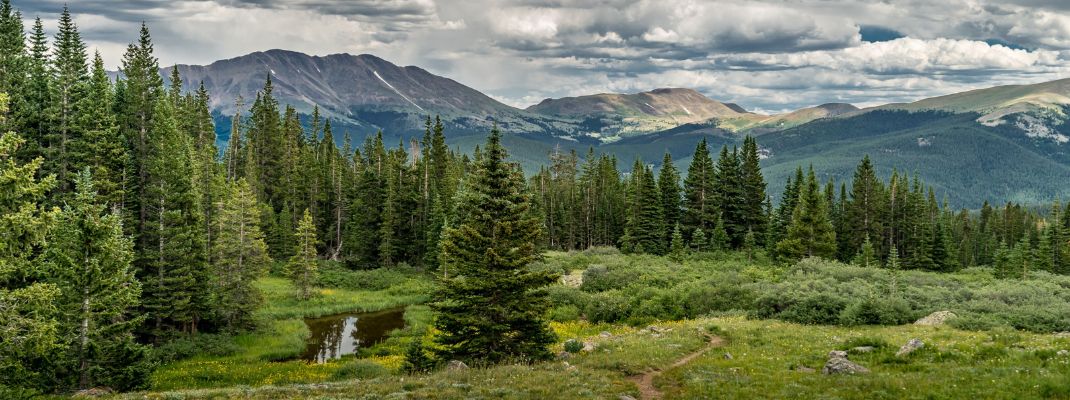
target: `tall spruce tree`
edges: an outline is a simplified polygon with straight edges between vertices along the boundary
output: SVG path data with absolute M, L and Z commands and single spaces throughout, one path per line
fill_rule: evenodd
M 442 334 L 436 338 L 445 358 L 496 363 L 516 359 L 542 360 L 551 357 L 548 347 L 556 338 L 543 319 L 549 305 L 545 288 L 556 279 L 548 272 L 532 270 L 527 266 L 538 257 L 534 245 L 540 232 L 538 220 L 529 213 L 530 202 L 518 167 L 507 162 L 507 152 L 501 144 L 501 135 L 495 126 L 488 138 L 483 156 L 477 163 L 460 204 L 462 208 L 456 227 L 447 230 L 443 245 L 443 261 L 452 272 L 450 278 L 444 280 L 434 309 L 439 313 L 434 325 Z
M 769 222 L 767 214 L 764 208 L 767 197 L 766 190 L 767 185 L 761 171 L 759 150 L 756 140 L 750 136 L 745 136 L 740 159 L 741 176 L 743 192 L 742 204 L 744 220 L 744 230 L 755 234 L 755 243 L 760 246 L 765 244 L 765 234 Z
M 295 233 L 296 248 L 286 267 L 286 272 L 297 289 L 300 298 L 306 300 L 312 296 L 312 288 L 318 277 L 318 261 L 316 228 L 310 211 L 306 209 Z
M 702 228 L 705 232 L 712 230 L 718 218 L 719 210 L 717 206 L 717 198 L 714 191 L 715 173 L 713 162 L 708 149 L 706 140 L 702 139 L 697 146 L 688 170 L 688 174 L 684 181 L 684 194 L 683 213 L 681 217 L 681 225 L 686 237 L 690 237 L 696 229 Z
M 255 328 L 254 313 L 263 300 L 254 283 L 267 269 L 270 260 L 260 225 L 261 220 L 260 207 L 252 190 L 244 179 L 239 179 L 236 183 L 229 185 L 228 190 L 216 205 L 215 235 L 212 245 L 212 272 L 210 276 L 212 301 L 217 311 L 220 323 L 227 330 L 232 332 Z
M 657 184 L 659 192 L 659 197 L 661 208 L 663 225 L 665 228 L 665 239 L 666 243 L 671 243 L 673 232 L 678 229 L 681 211 L 681 194 L 680 177 L 673 163 L 670 153 L 666 152 L 659 172 Z
M 101 385 L 123 390 L 138 387 L 147 379 L 146 349 L 135 341 L 134 332 L 143 319 L 135 314 L 141 291 L 141 283 L 135 278 L 132 262 L 134 256 L 132 242 L 123 234 L 120 214 L 109 210 L 97 196 L 88 168 L 76 176 L 76 194 L 60 214 L 50 235 L 49 244 L 45 257 L 50 280 L 60 289 L 59 307 L 59 336 L 66 350 L 59 359 L 61 387 L 83 389 Z
M 745 196 L 738 150 L 734 149 L 730 152 L 727 146 L 723 146 L 718 158 L 716 171 L 714 175 L 714 189 L 716 201 L 720 210 L 720 219 L 729 237 L 729 246 L 734 249 L 740 247 L 747 230 L 748 219 L 746 215 Z
M 141 236 L 144 246 L 138 249 L 141 257 L 139 277 L 143 283 L 143 306 L 149 317 L 150 334 L 156 341 L 173 332 L 195 333 L 200 319 L 210 313 L 205 310 L 207 258 L 199 194 L 193 181 L 191 140 L 177 129 L 171 104 L 165 97 L 157 100 L 153 113 L 153 124 L 149 134 L 152 138 L 150 153 L 143 165 L 146 169 L 145 197 L 141 201 L 146 213 L 146 224 Z
M 50 110 L 54 123 L 47 140 L 48 144 L 46 170 L 57 175 L 60 193 L 71 191 L 71 179 L 78 169 L 77 161 L 85 157 L 76 152 L 79 148 L 84 134 L 79 115 L 87 92 L 88 77 L 86 45 L 82 40 L 68 8 L 65 6 L 59 18 L 59 27 L 55 39 L 54 59 L 51 65 L 53 98 L 52 109 Z
M 792 219 L 787 231 L 787 237 L 777 244 L 779 254 L 784 257 L 796 260 L 807 257 L 816 257 L 831 258 L 835 256 L 836 250 L 835 231 L 829 218 L 827 206 L 824 196 L 820 193 L 814 171 L 811 166 L 805 182 L 800 189 L 798 202 L 792 215 Z
M 98 192 L 98 198 L 111 208 L 123 210 L 126 197 L 126 176 L 130 160 L 124 137 L 119 130 L 112 106 L 114 102 L 114 93 L 100 54 L 95 53 L 87 93 L 80 109 L 80 125 L 84 130 L 84 140 L 78 142 L 77 153 L 83 157 L 77 164 L 83 168 L 88 167 L 93 175 L 94 186 Z
M 0 232 L 5 232 L 0 237 L 0 306 L 0 332 L 0 392 L 15 395 L 26 394 L 49 387 L 52 383 L 48 361 L 59 348 L 56 318 L 56 300 L 60 294 L 58 286 L 44 281 L 44 273 L 36 259 L 45 245 L 45 235 L 56 213 L 41 206 L 46 193 L 55 186 L 55 176 L 36 177 L 43 161 L 40 157 L 24 164 L 16 160 L 17 149 L 26 141 L 13 133 L 8 131 L 0 136 L 0 194 Z M 7 95 L 0 92 L 0 123 L 6 113 Z

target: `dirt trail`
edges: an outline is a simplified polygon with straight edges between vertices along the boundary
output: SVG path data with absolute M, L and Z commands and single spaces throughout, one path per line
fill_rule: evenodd
M 650 400 L 661 399 L 664 395 L 654 386 L 653 381 L 657 376 L 661 375 L 663 371 L 683 366 L 713 348 L 719 347 L 724 344 L 724 340 L 718 336 L 709 336 L 709 340 L 704 347 L 677 360 L 665 368 L 652 370 L 640 375 L 631 377 L 630 380 L 636 383 L 640 391 L 640 398 L 644 400 Z

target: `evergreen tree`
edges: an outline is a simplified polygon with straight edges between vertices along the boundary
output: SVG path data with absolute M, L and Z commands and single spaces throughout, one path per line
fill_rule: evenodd
M 213 261 L 211 279 L 212 301 L 219 313 L 219 322 L 229 331 L 237 331 L 254 328 L 255 322 L 253 314 L 262 301 L 260 293 L 254 284 L 266 269 L 271 260 L 268 255 L 264 237 L 259 225 L 261 220 L 259 205 L 252 190 L 243 178 L 228 188 L 228 192 L 216 205 L 215 235 L 212 245 Z
M 679 174 L 674 166 L 670 153 L 666 152 L 659 172 L 657 184 L 661 206 L 662 218 L 663 225 L 667 228 L 665 231 L 665 242 L 670 244 L 675 230 L 679 228 L 681 209 L 681 191 Z
M 686 235 L 691 234 L 698 228 L 708 231 L 712 230 L 718 219 L 719 210 L 717 206 L 717 198 L 714 191 L 715 171 L 707 146 L 706 140 L 702 139 L 697 146 L 688 170 L 688 174 L 684 181 L 684 193 L 683 212 L 681 216 L 681 226 Z
M 697 228 L 692 236 L 691 243 L 691 248 L 699 252 L 705 252 L 710 250 L 710 243 L 704 231 L 700 228 Z
M 788 228 L 787 237 L 778 244 L 778 252 L 784 257 L 796 260 L 807 257 L 817 257 L 830 258 L 835 256 L 836 250 L 835 232 L 829 218 L 825 198 L 820 194 L 815 173 L 811 167 L 804 186 L 800 190 L 798 202 L 792 216 L 792 221 Z
M 40 18 L 36 18 L 29 38 L 29 56 L 26 60 L 26 81 L 21 90 L 20 97 L 16 101 L 15 118 L 18 128 L 24 133 L 27 144 L 20 149 L 20 158 L 24 160 L 31 160 L 39 156 L 43 156 L 48 144 L 49 135 L 53 127 L 52 122 L 53 87 L 52 77 L 50 73 L 49 44 Z
M 434 361 L 428 355 L 424 345 L 422 337 L 417 337 L 412 340 L 406 351 L 404 360 L 402 364 L 402 371 L 411 374 L 422 373 L 431 371 L 434 366 Z
M 899 277 L 901 268 L 899 255 L 899 251 L 893 243 L 889 250 L 889 254 L 887 258 L 887 267 L 890 271 L 890 293 L 893 297 L 898 295 Z
M 60 374 L 63 387 L 83 389 L 100 385 L 121 389 L 138 388 L 147 378 L 146 349 L 135 342 L 133 332 L 142 320 L 134 312 L 139 300 L 142 285 L 136 279 L 131 265 L 133 258 L 132 242 L 123 234 L 120 216 L 116 213 L 106 211 L 105 206 L 97 197 L 90 173 L 87 169 L 76 177 L 77 193 L 59 216 L 54 230 L 50 232 L 49 246 L 45 256 L 48 263 L 49 279 L 61 290 L 57 305 L 60 311 L 59 336 L 66 349 L 59 363 L 64 373 Z
M 23 114 L 19 111 L 23 98 L 21 94 L 26 83 L 28 62 L 26 50 L 26 38 L 21 13 L 12 6 L 10 0 L 0 0 L 0 93 L 6 93 L 11 97 L 9 107 L 12 114 L 17 116 Z M 0 133 L 19 129 L 18 121 L 4 118 L 4 124 L 0 126 Z
M 142 304 L 149 316 L 150 334 L 157 340 L 172 331 L 195 333 L 200 319 L 207 314 L 206 287 L 207 257 L 200 202 L 201 197 L 194 186 L 190 140 L 177 130 L 170 102 L 160 97 L 153 112 L 153 124 L 150 133 L 152 139 L 149 157 L 141 164 L 146 170 L 146 184 L 143 188 L 146 195 L 141 201 L 145 209 L 147 225 L 140 235 L 144 245 L 137 249 L 141 258 L 139 278 L 144 283 Z
M 58 349 L 55 299 L 60 295 L 59 288 L 43 279 L 44 274 L 36 260 L 45 242 L 45 235 L 56 212 L 40 207 L 46 193 L 56 184 L 54 176 L 36 179 L 43 159 L 37 158 L 25 164 L 16 161 L 15 155 L 24 140 L 10 131 L 0 137 L 0 194 L 0 232 L 5 232 L 0 237 L 0 304 L 9 305 L 0 308 L 0 393 L 18 393 L 19 389 L 29 390 L 45 388 L 52 383 L 47 377 L 50 372 L 47 361 Z M 0 117 L 6 113 L 6 94 L 0 93 Z
M 126 170 L 130 162 L 125 140 L 118 128 L 115 115 L 111 107 L 115 100 L 111 85 L 100 54 L 96 53 L 94 57 L 88 91 L 79 113 L 81 119 L 78 124 L 84 129 L 84 140 L 78 142 L 77 153 L 82 157 L 78 166 L 90 168 L 100 200 L 112 208 L 123 209 L 126 196 Z
M 296 249 L 286 268 L 287 274 L 298 290 L 300 298 L 306 300 L 312 296 L 312 286 L 316 283 L 318 271 L 316 246 L 317 247 L 316 229 L 310 212 L 306 209 L 295 234 Z
M 876 252 L 872 242 L 867 236 L 863 242 L 861 247 L 858 253 L 855 257 L 852 263 L 858 266 L 865 268 L 876 266 L 879 266 L 879 261 L 876 257 Z
M 722 219 L 718 218 L 712 230 L 710 241 L 710 250 L 723 251 L 730 249 L 730 237 L 726 230 Z
M 844 211 L 844 224 L 847 234 L 843 241 L 848 248 L 842 250 L 852 254 L 858 252 L 866 238 L 877 243 L 878 251 L 885 235 L 884 226 L 884 215 L 886 203 L 883 185 L 877 175 L 867 154 L 857 167 L 852 181 L 849 202 L 843 205 Z
M 678 223 L 674 228 L 671 238 L 669 256 L 679 262 L 687 252 L 679 225 Z
M 729 246 L 734 249 L 741 247 L 749 222 L 745 205 L 746 200 L 738 151 L 734 149 L 729 153 L 727 146 L 723 146 L 718 159 L 713 185 L 716 201 L 720 210 L 720 221 L 723 225 L 729 237 Z
M 636 252 L 644 252 L 654 254 L 663 254 L 665 250 L 665 244 L 662 229 L 663 220 L 659 195 L 653 176 L 653 172 L 649 168 L 643 167 L 637 160 L 633 183 L 631 205 L 633 211 L 629 217 L 625 229 L 629 247 Z
M 759 246 L 764 245 L 768 222 L 767 213 L 764 208 L 767 197 L 766 190 L 766 184 L 761 169 L 757 142 L 752 136 L 745 136 L 741 154 L 741 177 L 743 192 L 743 198 L 742 202 L 745 231 L 755 234 L 755 243 Z
M 48 142 L 46 170 L 57 175 L 60 193 L 70 192 L 71 179 L 78 170 L 77 161 L 84 156 L 76 153 L 84 136 L 83 128 L 79 123 L 79 112 L 86 94 L 88 78 L 86 46 L 81 37 L 66 5 L 59 18 L 59 29 L 55 39 L 55 48 L 52 72 L 53 107 L 50 113 L 55 122 L 46 141 Z
M 150 187 L 149 176 L 149 160 L 157 137 L 152 135 L 154 114 L 163 85 L 157 60 L 153 54 L 153 46 L 147 25 L 142 24 L 138 42 L 129 45 L 123 59 L 121 88 L 123 96 L 119 102 L 121 106 L 119 115 L 120 129 L 129 144 L 131 161 L 131 176 L 128 195 L 125 202 L 133 223 L 128 225 L 126 229 L 133 229 L 137 236 L 135 248 L 139 254 L 152 245 L 150 235 L 145 234 L 150 223 L 151 197 L 148 192 Z M 139 270 L 148 268 L 139 261 L 136 261 Z M 146 292 L 150 290 L 147 285 L 143 288 Z
M 539 222 L 529 214 L 530 201 L 524 190 L 521 174 L 517 166 L 506 162 L 507 154 L 501 143 L 501 133 L 495 128 L 488 139 L 483 156 L 478 162 L 460 204 L 462 208 L 456 228 L 447 229 L 443 245 L 443 261 L 454 274 L 443 281 L 439 301 L 433 306 L 438 313 L 434 326 L 442 333 L 436 338 L 447 358 L 474 361 L 497 362 L 513 359 L 548 359 L 551 355 L 547 347 L 556 339 L 543 318 L 550 304 L 544 288 L 556 280 L 549 272 L 529 270 L 526 266 L 538 257 L 534 246 L 539 234 Z

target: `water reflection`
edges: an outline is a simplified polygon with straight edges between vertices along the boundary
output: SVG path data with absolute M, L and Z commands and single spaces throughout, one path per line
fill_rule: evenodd
M 311 362 L 321 363 L 349 354 L 353 354 L 361 347 L 371 346 L 385 340 L 391 330 L 404 328 L 404 308 L 399 308 L 369 313 L 346 313 L 314 318 L 304 319 L 311 333 L 302 358 Z

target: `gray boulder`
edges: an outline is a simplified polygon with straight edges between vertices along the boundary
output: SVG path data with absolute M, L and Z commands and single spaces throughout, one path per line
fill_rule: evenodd
M 1065 350 L 1059 350 L 1055 355 L 1063 357 L 1070 356 L 1070 351 L 1063 349 Z
M 924 344 L 920 339 L 912 338 L 907 343 L 900 347 L 896 354 L 897 357 L 900 357 L 908 355 L 919 349 L 924 348 Z
M 464 362 L 457 360 L 452 360 L 447 363 L 446 369 L 449 371 L 462 370 L 470 369 Z
M 829 353 L 829 358 L 822 370 L 822 373 L 827 375 L 842 374 L 856 374 L 869 373 L 868 369 L 847 359 L 847 351 L 833 351 Z
M 923 326 L 940 326 L 945 324 L 949 320 L 957 317 L 957 315 L 952 312 L 948 311 L 936 311 L 918 320 L 913 324 Z
M 860 347 L 855 347 L 851 349 L 850 348 L 850 352 L 855 353 L 869 353 L 875 350 L 876 349 L 872 346 L 858 346 Z

